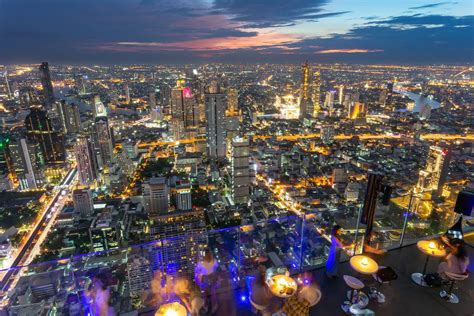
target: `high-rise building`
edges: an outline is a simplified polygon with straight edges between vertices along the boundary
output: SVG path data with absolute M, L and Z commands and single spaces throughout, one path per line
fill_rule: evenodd
M 103 116 L 96 117 L 93 129 L 93 136 L 94 144 L 95 148 L 99 155 L 98 159 L 98 165 L 101 170 L 105 169 L 107 165 L 111 164 L 113 161 L 113 149 L 112 132 L 109 127 L 107 117 Z
M 73 190 L 72 198 L 75 212 L 80 214 L 83 217 L 88 217 L 92 215 L 93 215 L 94 211 L 93 206 L 93 200 L 91 190 L 87 188 L 82 188 L 84 189 L 77 189 Z
M 237 113 L 239 112 L 238 103 L 238 92 L 236 88 L 235 88 L 232 87 L 227 89 L 227 110 L 229 114 Z
M 207 151 L 209 159 L 220 159 L 225 158 L 226 150 L 226 122 L 225 117 L 226 99 L 226 95 L 220 92 L 217 82 L 213 81 L 209 89 L 209 92 L 205 94 L 206 116 Z
M 0 190 L 11 190 L 13 185 L 12 184 L 12 180 L 14 176 L 14 171 L 11 159 L 10 149 L 9 148 L 10 140 L 10 136 L 7 134 L 0 134 Z
M 56 104 L 57 111 L 61 122 L 62 127 L 64 132 L 68 134 L 75 133 L 79 132 L 81 128 L 81 122 L 79 108 L 76 104 L 72 103 L 73 104 L 68 104 L 63 100 Z
M 235 137 L 232 141 L 231 166 L 231 180 L 232 196 L 235 204 L 243 204 L 248 202 L 250 193 L 249 192 L 249 184 L 250 180 L 249 175 L 249 140 L 239 137 Z
M 353 119 L 359 118 L 360 117 L 365 117 L 367 113 L 367 109 L 364 103 L 358 102 L 351 102 L 349 103 L 348 114 L 348 118 Z
M 54 102 L 54 92 L 51 78 L 50 73 L 49 66 L 47 62 L 43 62 L 39 67 L 39 74 L 42 87 L 43 91 L 43 94 L 46 105 L 51 106 Z
M 334 101 L 335 91 L 333 90 L 326 92 L 324 106 L 327 111 L 328 111 L 330 116 L 332 115 L 334 108 Z
M 176 204 L 177 210 L 184 211 L 191 210 L 192 208 L 191 187 L 191 185 L 189 181 L 180 180 L 176 182 Z
M 313 116 L 314 109 L 313 102 L 310 95 L 310 70 L 307 62 L 302 65 L 302 82 L 300 92 L 301 90 L 300 105 L 300 120 L 308 116 Z
M 148 105 L 150 109 L 154 109 L 156 106 L 156 96 L 155 91 L 153 91 L 149 93 Z
M 344 92 L 344 86 L 342 85 L 340 85 L 338 91 L 338 102 L 339 104 L 343 104 Z
M 94 95 L 93 97 L 92 104 L 93 116 L 94 118 L 103 116 L 107 116 L 107 110 L 105 106 L 101 100 L 99 95 Z
M 333 139 L 334 139 L 335 131 L 334 127 L 331 125 L 323 125 L 320 130 L 321 140 L 322 140 L 324 144 L 328 144 L 332 143 Z
M 313 75 L 312 94 L 313 108 L 313 112 L 312 116 L 316 116 L 319 111 L 321 110 L 320 101 L 321 78 L 320 72 L 321 71 L 317 70 L 315 70 Z
M 96 216 L 94 216 L 89 228 L 89 234 L 91 246 L 91 251 L 108 251 L 118 249 L 122 241 L 123 232 L 122 229 L 122 224 L 117 215 L 118 213 L 113 206 L 109 205 Z
M 149 260 L 142 256 L 138 255 L 131 255 L 127 261 L 127 275 L 129 286 L 129 292 L 131 297 L 136 297 L 141 295 L 142 293 L 150 288 L 153 276 Z
M 42 155 L 39 144 L 34 142 L 29 142 L 23 138 L 19 140 L 13 141 L 9 144 L 9 148 L 12 164 L 12 171 L 19 183 L 20 190 L 28 190 L 40 188 L 44 183 L 43 175 L 41 171 L 42 161 Z
M 439 195 L 441 195 L 446 179 L 449 170 L 449 166 L 451 158 L 451 152 L 448 148 L 444 148 L 437 146 L 430 146 L 426 163 L 424 170 L 420 171 L 419 181 L 417 186 L 419 190 L 427 190 L 435 191 Z
M 63 134 L 55 131 L 54 130 L 46 111 L 39 107 L 32 107 L 29 114 L 25 117 L 25 124 L 27 131 L 27 135 L 28 139 L 39 144 L 45 161 L 47 163 L 56 163 L 65 161 L 65 154 Z
M 126 100 L 126 104 L 130 104 L 131 102 L 130 90 L 129 85 L 130 84 L 126 83 L 124 85 L 124 91 Z
M 185 111 L 184 106 L 183 89 L 181 88 L 173 88 L 171 91 L 171 115 L 173 119 L 177 119 L 184 122 L 185 120 Z
M 76 142 L 74 146 L 74 152 L 76 159 L 79 182 L 83 185 L 89 185 L 93 183 L 97 178 L 97 164 L 95 159 L 94 150 L 92 144 L 88 138 L 84 137 L 79 137 Z
M 169 207 L 169 190 L 166 178 L 164 177 L 154 177 L 142 184 L 144 206 L 145 210 L 149 213 L 159 214 L 163 214 L 168 213 Z

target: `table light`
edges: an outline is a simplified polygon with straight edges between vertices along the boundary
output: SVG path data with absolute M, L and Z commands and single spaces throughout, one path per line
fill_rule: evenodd
M 171 303 L 165 304 L 161 306 L 160 307 L 155 314 L 155 316 L 186 316 L 187 314 L 185 307 L 178 302 L 173 302 Z
M 435 249 L 436 247 L 436 246 L 434 242 L 430 242 L 428 247 L 431 249 Z
M 363 259 L 362 257 L 361 263 L 362 265 L 367 266 L 368 264 L 369 263 L 367 258 L 365 256 Z

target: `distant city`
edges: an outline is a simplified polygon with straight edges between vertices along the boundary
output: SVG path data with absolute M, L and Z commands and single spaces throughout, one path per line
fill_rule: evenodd
M 349 253 L 360 252 L 361 217 L 371 214 L 371 242 L 381 249 L 444 232 L 457 221 L 453 208 L 460 190 L 474 188 L 474 75 L 472 66 L 319 64 L 302 61 L 298 64 L 207 64 L 103 66 L 99 65 L 66 65 L 47 63 L 0 66 L 0 292 L 1 306 L 9 309 L 11 315 L 89 315 L 81 297 L 95 274 L 107 275 L 114 309 L 119 315 L 155 306 L 148 299 L 156 271 L 168 275 L 192 273 L 205 248 L 210 246 L 222 269 L 229 273 L 229 282 L 239 282 L 243 271 L 251 270 L 253 259 L 265 252 L 276 267 L 283 264 L 292 272 L 326 263 L 333 224 L 344 227 L 343 239 L 355 242 Z

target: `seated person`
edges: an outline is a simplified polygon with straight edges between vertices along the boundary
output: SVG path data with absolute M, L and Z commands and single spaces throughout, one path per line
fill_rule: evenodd
M 370 244 L 372 240 L 373 238 L 374 240 L 374 235 L 375 234 L 371 233 L 369 235 L 364 238 L 363 251 L 364 253 L 377 255 L 378 256 L 383 255 L 387 253 L 387 251 L 383 249 L 379 249 L 372 246 Z
M 266 283 L 265 276 L 266 268 L 262 265 L 258 267 L 258 272 L 256 276 L 251 285 L 251 293 L 250 297 L 251 301 L 256 309 L 263 315 L 271 315 L 277 310 L 275 298 L 269 289 Z
M 465 246 L 461 243 L 455 243 L 452 248 L 452 252 L 445 257 L 445 261 L 440 263 L 438 267 L 438 274 L 443 278 L 447 278 L 445 272 L 449 272 L 457 274 L 467 274 L 467 268 L 469 264 L 469 258 Z

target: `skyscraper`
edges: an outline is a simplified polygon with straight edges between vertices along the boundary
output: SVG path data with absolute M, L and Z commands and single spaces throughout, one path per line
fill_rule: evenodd
M 339 86 L 338 95 L 338 103 L 341 104 L 342 104 L 344 99 L 343 100 L 344 94 L 344 86 L 342 85 Z
M 93 97 L 92 104 L 93 116 L 94 118 L 102 116 L 107 116 L 107 110 L 105 106 L 101 100 L 99 95 L 94 95 Z
M 130 84 L 126 83 L 124 85 L 124 91 L 126 100 L 126 104 L 130 104 L 131 102 L 130 90 L 129 85 Z
M 238 113 L 238 92 L 236 88 L 235 88 L 232 87 L 227 89 L 227 111 L 230 113 L 228 114 Z
M 25 117 L 25 124 L 27 131 L 27 135 L 28 139 L 38 143 L 42 152 L 44 159 L 46 163 L 56 163 L 65 161 L 65 153 L 63 136 L 61 133 L 54 131 L 50 120 L 46 111 L 39 107 L 32 107 L 29 114 Z
M 234 203 L 238 204 L 247 203 L 249 199 L 249 184 L 250 180 L 249 175 L 249 140 L 239 137 L 235 137 L 232 141 L 231 166 L 232 169 L 231 174 L 231 179 L 232 195 Z
M 321 110 L 320 101 L 320 100 L 321 78 L 319 70 L 315 70 L 313 76 L 312 92 L 313 110 L 312 115 L 313 117 L 317 115 L 317 113 Z
M 417 186 L 419 190 L 431 190 L 436 192 L 436 194 L 441 195 L 446 179 L 449 170 L 449 166 L 451 158 L 451 152 L 448 148 L 444 148 L 437 146 L 430 146 L 426 163 L 424 170 L 421 170 Z
M 135 297 L 138 296 L 145 291 L 150 288 L 153 275 L 152 274 L 150 263 L 145 257 L 138 255 L 132 255 L 128 258 L 127 265 L 127 277 L 129 285 L 129 292 L 131 297 Z
M 225 119 L 226 95 L 220 92 L 217 82 L 213 81 L 209 89 L 209 92 L 205 94 L 206 116 L 206 125 L 207 149 L 208 157 L 212 159 L 221 159 L 225 157 L 226 151 L 226 123 Z
M 12 189 L 11 179 L 13 179 L 14 172 L 11 160 L 11 156 L 9 147 L 10 141 L 10 136 L 7 134 L 0 134 L 0 188 L 3 192 L 3 190 L 8 190 Z M 11 172 L 11 177 L 10 175 Z
M 75 212 L 80 214 L 82 218 L 83 217 L 87 217 L 93 215 L 94 210 L 93 207 L 93 202 L 92 195 L 91 191 L 87 188 L 81 188 L 83 189 L 78 189 L 74 190 L 72 195 L 74 208 Z
M 97 177 L 97 167 L 95 159 L 93 147 L 89 139 L 85 137 L 79 137 L 76 142 L 74 146 L 74 152 L 76 159 L 79 180 L 82 185 L 88 185 L 92 184 Z
M 9 144 L 9 149 L 12 162 L 12 170 L 19 184 L 21 190 L 36 189 L 42 187 L 44 180 L 41 171 L 41 167 L 42 163 L 41 158 L 41 152 L 39 144 L 34 142 L 28 142 L 23 137 L 22 139 L 13 141 Z
M 333 90 L 329 91 L 326 92 L 326 93 L 324 105 L 325 109 L 328 111 L 330 116 L 331 116 L 334 110 L 334 101 L 335 91 Z
M 313 101 L 311 100 L 309 88 L 310 88 L 309 79 L 310 81 L 310 70 L 307 62 L 302 65 L 302 82 L 300 92 L 301 90 L 300 107 L 300 120 L 308 116 L 313 116 L 314 110 Z
M 54 92 L 51 79 L 50 73 L 49 66 L 47 62 L 43 62 L 39 67 L 39 74 L 42 87 L 43 91 L 43 94 L 46 105 L 51 106 L 54 102 Z
M 68 104 L 63 100 L 56 104 L 57 111 L 61 122 L 62 127 L 64 132 L 68 134 L 75 133 L 79 132 L 81 127 L 81 122 L 79 108 L 76 104 L 72 103 L 73 104 Z
M 178 210 L 186 211 L 187 210 L 191 210 L 192 208 L 191 189 L 191 185 L 189 181 L 180 180 L 176 182 L 176 206 Z
M 320 131 L 321 139 L 324 144 L 328 144 L 332 143 L 333 139 L 334 139 L 335 131 L 334 127 L 331 125 L 325 125 L 321 127 Z
M 144 205 L 145 210 L 149 213 L 160 214 L 168 213 L 169 205 L 169 190 L 166 178 L 162 177 L 153 177 L 146 182 L 142 184 Z
M 96 117 L 93 129 L 93 133 L 94 145 L 99 154 L 98 164 L 99 168 L 103 170 L 108 164 L 112 163 L 113 159 L 113 151 L 112 132 L 109 127 L 107 117 L 103 116 Z
M 366 115 L 367 109 L 364 103 L 358 102 L 350 102 L 349 105 L 348 114 L 348 118 L 353 119 L 355 119 L 361 117 L 365 117 Z

